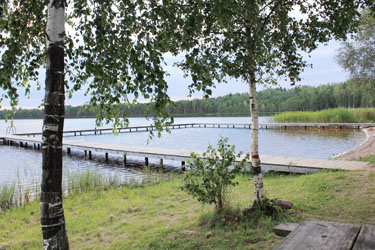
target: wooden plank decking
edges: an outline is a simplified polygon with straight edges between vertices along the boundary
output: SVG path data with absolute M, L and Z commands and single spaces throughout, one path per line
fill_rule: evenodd
M 353 250 L 360 250 L 371 249 L 375 249 L 375 226 L 369 225 L 363 225 L 356 241 L 354 247 L 353 245 Z
M 119 155 L 123 156 L 125 162 L 127 156 L 133 156 L 144 157 L 147 164 L 149 158 L 179 161 L 184 165 L 186 160 L 190 159 L 190 155 L 191 151 L 187 150 L 157 148 L 119 145 L 107 144 L 91 142 L 78 142 L 66 140 L 64 138 L 64 148 L 69 153 L 73 149 L 83 150 L 85 154 L 89 153 L 89 159 L 91 156 L 91 152 L 104 152 L 107 160 L 109 154 Z M 300 173 L 315 172 L 323 169 L 342 170 L 362 170 L 375 169 L 374 166 L 366 162 L 316 159 L 309 159 L 293 157 L 279 156 L 261 156 L 262 168 L 267 171 L 272 170 L 282 172 L 289 172 Z M 14 135 L 0 135 L 0 137 L 3 141 L 3 144 L 10 145 L 14 143 L 22 147 L 32 146 L 36 149 L 39 149 L 42 142 L 41 138 L 35 137 L 30 137 Z
M 334 222 L 316 221 L 304 221 L 298 226 L 285 238 L 281 244 L 274 249 L 275 250 L 315 250 L 330 250 L 334 249 L 345 250 L 364 250 L 375 249 L 375 227 L 370 225 L 365 225 L 361 226 L 357 225 Z

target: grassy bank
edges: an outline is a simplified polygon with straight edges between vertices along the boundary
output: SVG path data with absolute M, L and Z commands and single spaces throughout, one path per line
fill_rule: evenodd
M 269 218 L 247 221 L 228 220 L 213 217 L 213 206 L 203 206 L 178 189 L 181 180 L 177 177 L 170 181 L 144 187 L 113 189 L 98 191 L 90 191 L 69 196 L 64 201 L 68 235 L 72 249 L 272 249 L 283 239 L 272 234 L 272 228 L 283 219 L 275 221 Z M 327 220 L 351 223 L 364 223 L 375 224 L 375 172 L 358 172 L 321 172 L 316 174 L 296 176 L 266 174 L 265 182 L 267 197 L 278 197 L 291 200 L 295 205 L 285 220 L 291 221 L 314 220 Z M 0 249 L 42 249 L 41 232 L 39 222 L 39 203 L 35 202 L 22 208 L 15 208 L 0 214 Z M 249 205 L 252 198 L 252 182 L 249 176 L 238 177 L 239 185 L 232 189 L 229 198 L 233 202 L 233 206 L 242 209 Z M 216 224 L 211 223 L 216 220 Z
M 322 123 L 371 123 L 375 122 L 375 108 L 368 108 L 350 109 L 339 108 L 335 109 L 331 109 L 313 112 L 289 112 L 278 114 L 274 116 L 274 122 L 302 122 L 307 123 L 311 122 Z

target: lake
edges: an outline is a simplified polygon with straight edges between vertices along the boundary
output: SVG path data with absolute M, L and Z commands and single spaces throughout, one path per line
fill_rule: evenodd
M 351 150 L 363 142 L 365 135 L 361 131 L 348 129 L 338 130 L 307 130 L 259 130 L 259 151 L 260 155 L 281 156 L 289 156 L 327 159 L 335 155 Z M 182 149 L 197 151 L 205 150 L 209 144 L 216 145 L 217 141 L 220 136 L 229 138 L 229 142 L 235 145 L 237 151 L 242 151 L 246 153 L 250 151 L 251 130 L 247 129 L 219 128 L 186 128 L 173 130 L 169 133 L 163 132 L 160 138 L 156 136 L 151 139 L 148 132 L 122 133 L 117 136 L 110 134 L 103 135 L 65 136 L 66 140 L 87 141 L 148 147 Z M 2 158 L 0 165 L 0 184 L 18 182 L 25 186 L 39 184 L 41 173 L 41 153 L 16 147 L 0 146 L 0 151 Z M 111 167 L 107 164 L 70 157 L 64 157 L 64 174 L 83 171 L 96 171 L 108 175 L 115 175 L 125 181 L 138 181 L 146 176 L 141 170 L 133 169 L 126 169 L 119 167 Z M 185 117 L 183 118 L 175 118 L 175 123 L 251 123 L 250 117 Z M 13 120 L 18 133 L 33 132 L 41 132 L 42 122 L 41 118 L 33 120 Z M 65 119 L 65 130 L 91 129 L 95 128 L 95 119 Z M 144 118 L 130 118 L 130 126 L 147 125 L 151 123 Z M 0 120 L 0 133 L 5 133 L 7 128 L 10 124 Z M 259 122 L 270 122 L 270 117 L 261 117 Z M 169 165 L 174 162 L 164 162 Z M 102 127 L 111 127 L 109 124 Z M 159 160 L 154 158 L 155 163 Z

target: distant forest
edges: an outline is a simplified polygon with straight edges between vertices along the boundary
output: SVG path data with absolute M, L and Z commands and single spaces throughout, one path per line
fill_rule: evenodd
M 370 107 L 375 107 L 375 89 L 374 84 L 366 83 L 360 83 L 350 80 L 344 83 L 325 85 L 314 87 L 306 86 L 293 88 L 288 90 L 281 88 L 266 89 L 257 93 L 259 111 L 265 113 L 275 113 L 289 111 L 312 111 L 342 107 L 347 108 Z M 184 100 L 175 102 L 174 105 L 169 105 L 167 109 L 169 113 L 175 116 L 208 116 L 223 115 L 232 116 L 249 115 L 249 96 L 246 92 L 242 94 L 231 94 L 221 97 L 205 99 Z M 80 106 L 66 106 L 66 118 L 96 117 L 96 112 L 89 108 L 84 109 Z M 15 119 L 43 118 L 43 112 L 39 109 L 17 109 L 13 117 Z M 135 105 L 124 105 L 123 110 L 129 116 L 143 116 L 148 104 L 139 103 Z M 3 109 L 0 113 L 0 118 L 4 118 L 8 111 Z

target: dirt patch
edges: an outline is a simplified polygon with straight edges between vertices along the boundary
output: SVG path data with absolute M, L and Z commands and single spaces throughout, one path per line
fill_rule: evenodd
M 362 129 L 365 133 L 367 137 L 366 141 L 360 145 L 360 146 L 353 150 L 345 153 L 336 157 L 336 159 L 345 160 L 360 160 L 361 157 L 367 157 L 365 156 L 375 155 L 375 128 L 366 128 Z

